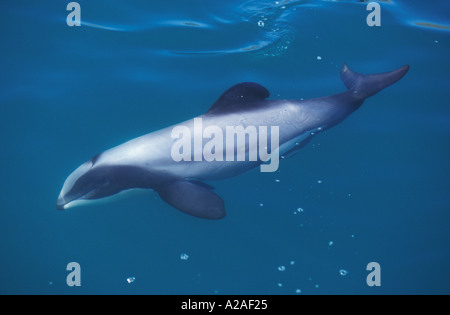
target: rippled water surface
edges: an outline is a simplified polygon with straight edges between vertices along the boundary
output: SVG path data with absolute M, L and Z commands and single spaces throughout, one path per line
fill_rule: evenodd
M 238 294 L 311 294 L 450 293 L 449 251 L 450 169 L 450 93 L 450 7 L 447 1 L 381 0 L 381 27 L 367 26 L 367 1 L 191 1 L 81 1 L 81 27 L 67 26 L 67 1 L 2 1 L 0 5 L 0 30 L 2 45 L 0 52 L 0 166 L 0 293 Z M 411 69 L 404 79 L 373 97 L 344 122 L 318 136 L 294 157 L 282 161 L 278 173 L 260 173 L 258 169 L 231 179 L 211 183 L 226 202 L 227 218 L 215 222 L 190 217 L 166 205 L 153 191 L 110 203 L 57 211 L 54 204 L 65 179 L 73 169 L 96 154 L 131 139 L 204 113 L 230 85 L 250 80 L 266 86 L 273 99 L 315 98 L 345 91 L 339 72 L 344 63 L 361 73 L 385 72 L 409 63 Z M 82 287 L 67 287 L 68 262 L 79 262 L 82 272 Z M 381 267 L 381 287 L 369 287 L 366 282 L 368 262 L 378 262 Z

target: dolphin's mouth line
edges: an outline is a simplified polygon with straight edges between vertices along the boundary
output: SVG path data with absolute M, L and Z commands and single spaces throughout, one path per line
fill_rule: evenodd
M 87 200 L 89 199 L 89 195 L 90 195 L 97 190 L 97 188 L 93 188 L 86 193 L 78 197 L 76 197 L 68 201 L 63 197 L 58 198 L 57 203 L 57 209 L 60 210 L 64 210 L 68 208 L 70 204 L 76 201 Z
M 109 180 L 105 180 L 99 187 L 93 187 L 85 193 L 75 197 L 67 201 L 65 198 L 65 196 L 58 198 L 57 203 L 57 209 L 60 210 L 64 210 L 68 208 L 70 204 L 75 202 L 78 201 L 86 201 L 94 199 L 98 199 L 92 196 L 102 188 L 110 184 Z

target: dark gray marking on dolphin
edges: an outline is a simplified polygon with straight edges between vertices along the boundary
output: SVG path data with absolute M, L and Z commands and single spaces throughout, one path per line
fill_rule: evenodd
M 132 140 L 98 155 L 80 166 L 67 178 L 57 201 L 57 208 L 62 210 L 83 201 L 102 199 L 135 188 L 156 190 L 164 201 L 181 211 L 197 217 L 209 219 L 222 219 L 225 215 L 225 207 L 222 198 L 213 192 L 213 188 L 203 182 L 236 176 L 260 165 L 262 161 L 201 161 L 187 161 L 175 162 L 170 153 L 175 140 L 171 136 L 172 126 Z M 279 126 L 279 147 L 281 155 L 291 155 L 305 145 L 317 134 L 339 123 L 361 106 L 364 100 L 401 79 L 409 71 L 409 66 L 404 66 L 396 70 L 384 73 L 364 75 L 354 72 L 345 64 L 341 71 L 341 77 L 348 90 L 340 94 L 308 100 L 269 100 L 269 91 L 257 83 L 240 83 L 227 90 L 212 106 L 207 112 L 196 118 L 202 118 L 204 128 L 211 126 L 217 126 L 225 131 L 226 126 Z M 194 132 L 194 118 L 181 124 Z

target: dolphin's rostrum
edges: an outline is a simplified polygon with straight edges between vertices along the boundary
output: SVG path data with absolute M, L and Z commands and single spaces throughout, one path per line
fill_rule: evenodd
M 156 191 L 164 201 L 183 212 L 197 217 L 211 219 L 221 219 L 226 215 L 223 199 L 213 192 L 213 188 L 203 182 L 235 176 L 261 165 L 264 161 L 260 159 L 253 161 L 241 161 L 227 159 L 208 161 L 189 160 L 175 161 L 170 153 L 176 140 L 172 136 L 172 126 L 132 140 L 98 155 L 82 165 L 67 178 L 57 201 L 57 208 L 62 210 L 83 201 L 101 199 L 136 188 L 151 189 Z M 409 65 L 390 72 L 366 75 L 354 72 L 345 64 L 341 71 L 341 77 L 348 90 L 344 93 L 310 100 L 270 100 L 268 90 L 257 83 L 240 83 L 227 90 L 212 106 L 205 114 L 182 123 L 195 137 L 195 133 L 201 132 L 210 126 L 221 129 L 225 135 L 227 126 L 241 126 L 245 128 L 249 126 L 277 126 L 279 130 L 279 155 L 288 155 L 300 149 L 315 135 L 339 123 L 361 106 L 364 100 L 401 79 L 409 69 Z M 247 140 L 240 147 L 250 155 L 252 149 Z M 195 130 L 194 121 L 201 118 L 203 130 Z M 239 148 L 233 144 L 233 152 L 237 152 Z M 230 148 L 220 147 L 224 152 Z

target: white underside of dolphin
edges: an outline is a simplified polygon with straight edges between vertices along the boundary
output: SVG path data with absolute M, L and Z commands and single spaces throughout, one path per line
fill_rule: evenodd
M 267 162 L 258 155 L 262 149 L 262 145 L 252 146 L 251 136 L 245 137 L 245 142 L 232 141 L 233 148 L 227 147 L 228 143 L 222 146 L 215 146 L 211 152 L 224 158 L 212 160 L 198 159 L 197 152 L 203 152 L 208 141 L 198 142 L 207 130 L 216 130 L 216 134 L 226 135 L 228 127 L 232 126 L 244 129 L 250 126 L 256 131 L 255 138 L 263 139 L 262 131 L 267 132 L 266 139 L 274 138 L 274 129 L 270 127 L 276 127 L 278 142 L 276 148 L 271 142 L 265 149 L 267 153 L 289 155 L 303 147 L 315 135 L 336 125 L 361 106 L 365 99 L 399 80 L 405 75 L 409 68 L 405 66 L 391 72 L 367 75 L 362 75 L 354 72 L 345 64 L 341 71 L 341 77 L 347 88 L 346 92 L 326 97 L 307 100 L 270 100 L 268 90 L 255 83 L 242 83 L 234 86 L 225 92 L 205 114 L 173 126 L 165 128 L 137 138 L 97 155 L 74 171 L 66 180 L 57 202 L 58 209 L 64 209 L 88 201 L 106 199 L 131 190 L 142 189 L 152 189 L 159 193 L 162 199 L 174 207 L 193 216 L 210 219 L 219 219 L 225 217 L 225 207 L 222 198 L 213 192 L 213 187 L 202 182 L 222 179 L 238 175 Z M 174 156 L 174 147 L 180 139 L 173 136 L 174 129 L 180 125 L 194 138 L 190 147 L 189 158 L 179 161 Z M 240 149 L 247 157 L 258 156 L 255 160 L 240 160 L 236 155 Z M 234 152 L 234 157 L 225 156 L 229 152 Z

